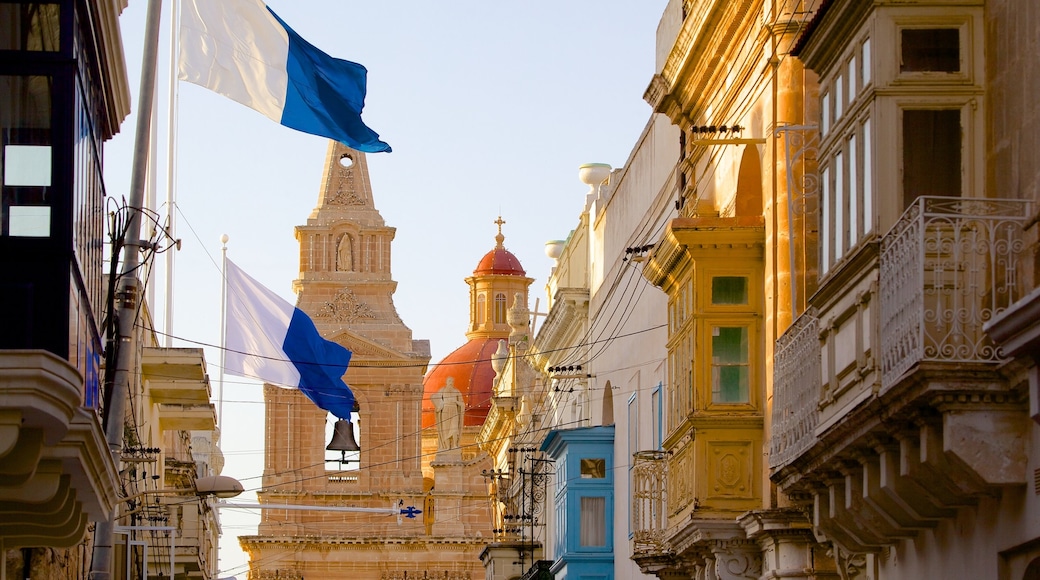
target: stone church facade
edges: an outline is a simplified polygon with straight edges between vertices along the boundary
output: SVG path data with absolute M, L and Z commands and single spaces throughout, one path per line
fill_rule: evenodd
M 413 339 L 411 331 L 399 317 L 392 299 L 397 284 L 391 277 L 391 245 L 396 229 L 386 225 L 374 203 L 365 155 L 334 142 L 330 144 L 319 202 L 305 224 L 295 229 L 300 248 L 300 274 L 294 285 L 299 307 L 310 315 L 323 336 L 350 349 L 354 355 L 344 379 L 356 396 L 355 434 L 361 450 L 343 464 L 327 451 L 329 426 L 335 421 L 298 391 L 265 385 L 265 467 L 259 501 L 265 505 L 257 535 L 239 537 L 250 558 L 249 580 L 307 578 L 366 580 L 430 579 L 477 580 L 485 575 L 478 556 L 490 534 L 491 520 L 480 456 L 462 459 L 460 450 L 444 450 L 425 458 L 421 441 L 437 434 L 422 431 L 423 380 L 430 360 L 429 341 Z M 423 512 L 413 518 L 391 512 L 412 506 Z M 314 510 L 273 508 L 276 504 L 314 506 Z

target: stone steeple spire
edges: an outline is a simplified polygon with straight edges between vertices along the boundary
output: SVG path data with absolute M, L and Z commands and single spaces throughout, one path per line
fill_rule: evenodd
M 386 225 L 374 202 L 365 154 L 330 141 L 318 203 L 305 224 L 294 229 L 300 248 L 300 277 L 293 284 L 299 298 L 299 307 L 309 314 L 323 335 L 336 335 L 350 329 L 351 333 L 364 336 L 405 355 L 428 353 L 427 344 L 413 345 L 411 332 L 400 319 L 392 300 L 397 283 L 391 277 L 391 244 L 397 230 Z M 363 348 L 359 345 L 344 344 L 349 348 Z
M 331 140 L 326 158 L 325 171 L 320 198 L 316 210 L 325 208 L 352 209 L 368 208 L 374 210 L 373 197 L 366 157 L 364 153 L 351 149 L 340 143 Z

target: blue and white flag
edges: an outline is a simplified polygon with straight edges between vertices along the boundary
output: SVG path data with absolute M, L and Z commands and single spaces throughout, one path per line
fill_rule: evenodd
M 391 151 L 390 146 L 379 139 L 378 134 L 365 125 L 361 118 L 366 93 L 367 71 L 361 64 L 331 57 L 303 39 L 260 0 L 183 0 L 179 42 L 179 78 L 212 90 L 251 108 L 287 127 L 337 140 L 350 147 L 363 152 Z
M 349 422 L 354 406 L 354 395 L 342 379 L 351 359 L 351 351 L 340 345 L 322 338 L 310 317 L 249 276 L 228 260 L 226 271 L 226 308 L 225 371 L 242 376 L 257 378 L 271 384 L 298 388 L 319 407 Z

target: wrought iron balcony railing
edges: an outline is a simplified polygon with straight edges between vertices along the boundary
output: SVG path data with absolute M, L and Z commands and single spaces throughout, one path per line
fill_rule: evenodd
M 816 441 L 814 432 L 817 425 L 821 383 L 821 351 L 817 318 L 815 308 L 810 308 L 798 318 L 792 326 L 776 343 L 774 361 L 773 435 L 770 442 L 770 469 L 785 465 L 814 445 Z
M 882 239 L 879 263 L 880 341 L 870 349 L 878 354 L 882 390 L 895 384 L 920 362 L 995 363 L 1003 360 L 1003 355 L 982 330 L 984 324 L 1022 296 L 1022 282 L 1016 266 L 1016 255 L 1024 249 L 1023 225 L 1030 214 L 1028 201 L 1018 200 L 933 197 L 918 197 Z M 776 469 L 789 463 L 817 443 L 815 432 L 823 382 L 817 312 L 810 307 L 777 342 L 774 354 L 774 379 L 773 432 L 770 444 L 770 469 Z
M 982 330 L 983 324 L 1022 296 L 1022 289 L 1015 258 L 1024 246 L 1022 227 L 1029 215 L 1029 202 L 1024 200 L 920 197 L 905 212 L 881 242 L 880 273 L 881 323 L 880 359 L 883 389 L 892 385 L 915 364 L 925 361 L 963 363 L 999 362 L 1004 356 Z
M 553 562 L 548 560 L 539 560 L 534 562 L 530 569 L 527 570 L 522 576 L 521 580 L 553 580 L 553 575 L 551 571 L 551 566 Z
M 666 553 L 668 549 L 666 540 L 667 522 L 667 499 L 666 495 L 668 455 L 665 451 L 641 451 L 633 454 L 632 528 L 633 532 L 633 555 L 653 555 Z

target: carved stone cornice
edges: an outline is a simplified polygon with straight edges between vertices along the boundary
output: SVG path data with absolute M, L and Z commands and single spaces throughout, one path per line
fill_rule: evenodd
M 754 0 L 716 0 L 691 3 L 682 26 L 659 74 L 655 76 L 643 97 L 657 112 L 665 114 L 676 124 L 706 106 L 705 94 L 712 93 L 710 87 L 726 85 L 718 77 L 733 72 L 727 64 L 739 61 L 732 52 L 740 49 L 741 43 L 734 40 L 748 36 L 757 40 L 755 34 L 748 30 L 759 25 L 757 19 L 748 15 Z
M 764 221 L 761 216 L 740 216 L 736 217 L 700 217 L 676 218 L 670 221 L 665 234 L 650 253 L 642 271 L 645 279 L 669 293 L 691 261 L 696 261 L 700 256 L 713 254 L 717 256 L 720 251 L 725 250 L 735 258 L 746 257 L 750 259 L 760 259 L 764 250 L 765 234 Z
M 807 516 L 802 510 L 794 508 L 777 508 L 777 509 L 753 511 L 749 512 L 738 518 L 738 523 L 743 527 L 748 538 L 755 540 L 764 536 L 789 535 L 800 535 L 811 534 L 812 526 L 811 522 Z
M 588 315 L 589 297 L 589 290 L 585 288 L 559 288 L 554 299 L 554 304 L 547 317 L 538 331 L 536 344 L 532 350 L 536 353 L 558 353 L 558 346 L 574 344 L 571 339 L 581 332 Z M 538 365 L 543 365 L 545 356 L 536 354 Z

